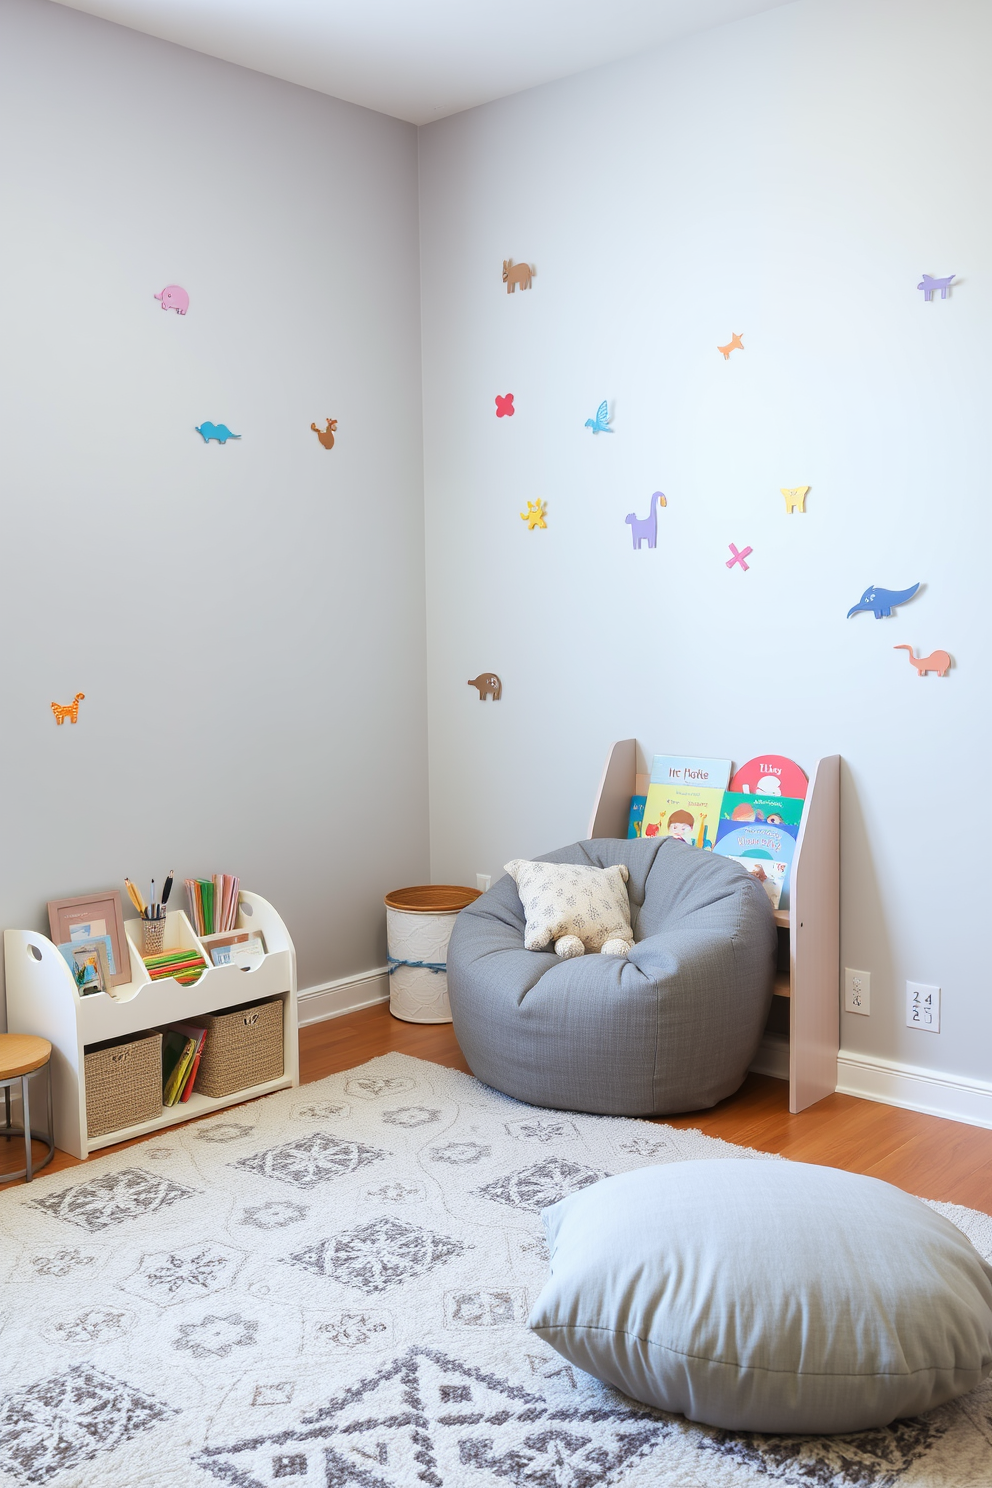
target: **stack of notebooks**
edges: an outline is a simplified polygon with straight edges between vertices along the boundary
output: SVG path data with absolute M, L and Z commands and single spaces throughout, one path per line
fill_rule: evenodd
M 807 777 L 795 762 L 778 755 L 761 755 L 739 768 L 731 780 L 731 761 L 656 755 L 646 789 L 632 798 L 627 837 L 673 836 L 694 847 L 732 858 L 761 882 L 774 908 L 788 908 L 789 878 L 807 790 Z
M 163 1106 L 172 1106 L 190 1099 L 206 1036 L 206 1028 L 195 1024 L 175 1023 L 164 1030 L 162 1046 Z
M 231 931 L 235 929 L 239 905 L 239 877 L 218 873 L 211 879 L 185 880 L 191 920 L 196 934 L 200 936 Z
M 173 977 L 182 985 L 189 985 L 197 980 L 206 966 L 204 958 L 195 950 L 180 948 L 171 948 L 155 954 L 144 956 L 143 961 L 151 979 L 156 980 Z

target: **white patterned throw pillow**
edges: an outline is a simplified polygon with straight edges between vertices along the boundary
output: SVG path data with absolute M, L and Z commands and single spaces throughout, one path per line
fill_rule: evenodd
M 504 870 L 515 880 L 526 919 L 525 948 L 535 950 L 543 949 L 553 940 L 556 954 L 563 959 L 581 955 L 587 950 L 625 957 L 633 943 L 627 888 L 628 870 L 623 864 L 605 868 L 538 862 L 516 859 L 504 865 Z

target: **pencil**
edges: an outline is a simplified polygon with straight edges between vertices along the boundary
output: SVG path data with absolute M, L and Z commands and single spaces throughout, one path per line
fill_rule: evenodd
M 125 883 L 128 894 L 134 906 L 140 914 L 144 914 L 145 906 L 139 891 L 129 878 L 125 878 Z

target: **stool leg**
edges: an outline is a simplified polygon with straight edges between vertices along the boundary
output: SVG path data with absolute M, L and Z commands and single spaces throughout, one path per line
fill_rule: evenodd
M 30 1106 L 29 1087 L 29 1077 L 25 1075 L 21 1077 L 26 1170 L 25 1181 L 29 1183 L 33 1176 L 33 1168 L 31 1144 Z
M 10 1088 L 9 1083 L 4 1087 L 5 1101 L 6 1134 L 8 1142 L 10 1139 L 11 1115 Z
M 50 1060 L 47 1067 L 47 1090 L 48 1142 L 54 1151 L 54 1126 L 53 1103 L 53 1088 L 52 1065 Z

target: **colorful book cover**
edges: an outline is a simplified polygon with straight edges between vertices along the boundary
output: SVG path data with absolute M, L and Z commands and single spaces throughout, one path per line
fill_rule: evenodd
M 723 792 L 723 788 L 696 788 L 689 786 L 671 786 L 653 782 L 648 791 L 643 820 L 643 837 L 672 836 L 702 849 L 712 850 L 715 843 Z
M 192 1059 L 183 1078 L 181 1092 L 175 1103 L 188 1101 L 192 1093 L 196 1074 L 204 1046 L 207 1029 L 203 1026 L 180 1022 L 170 1025 L 170 1029 L 188 1038 L 192 1038 L 197 1042 Z
M 188 1102 L 193 1092 L 196 1076 L 201 1058 L 204 1040 L 201 1040 L 194 1057 L 180 1097 L 180 1103 Z
M 737 825 L 729 822 L 720 824 L 728 829 L 721 832 L 715 849 L 718 855 L 745 860 L 744 865 L 751 872 L 750 860 L 758 860 L 764 873 L 770 876 L 769 865 L 781 865 L 783 869 L 779 903 L 773 907 L 788 907 L 789 877 L 796 841 L 784 827 L 766 824 Z
M 730 781 L 731 761 L 727 760 L 659 755 L 654 755 L 651 773 L 651 784 L 672 787 L 693 787 L 703 789 L 726 789 Z
M 162 1051 L 163 1104 L 168 1104 L 165 1095 L 180 1060 L 185 1052 L 188 1040 L 182 1035 L 172 1030 L 168 1030 L 163 1034 Z
M 197 1041 L 190 1036 L 184 1040 L 181 1052 L 165 1084 L 163 1094 L 163 1104 L 170 1107 L 178 1102 L 180 1093 L 196 1050 Z
M 789 758 L 775 755 L 764 755 L 753 758 L 738 769 L 730 783 L 731 790 L 735 792 L 765 795 L 781 795 L 805 800 L 808 787 L 807 777 L 801 767 Z
M 726 791 L 723 796 L 717 842 L 727 824 L 744 825 L 765 823 L 780 826 L 794 838 L 798 836 L 804 805 L 803 799 L 781 796 L 764 796 L 741 792 Z
M 769 898 L 773 909 L 784 907 L 781 902 L 783 890 L 789 871 L 789 864 L 768 859 L 736 857 L 728 859 L 737 863 L 762 884 Z
M 72 971 L 79 993 L 83 995 L 104 991 L 112 995 L 113 955 L 110 935 L 95 935 L 89 939 L 74 939 L 62 944 L 58 948 Z
M 646 795 L 635 795 L 631 798 L 628 824 L 627 839 L 634 839 L 642 836 L 644 811 L 647 799 Z

